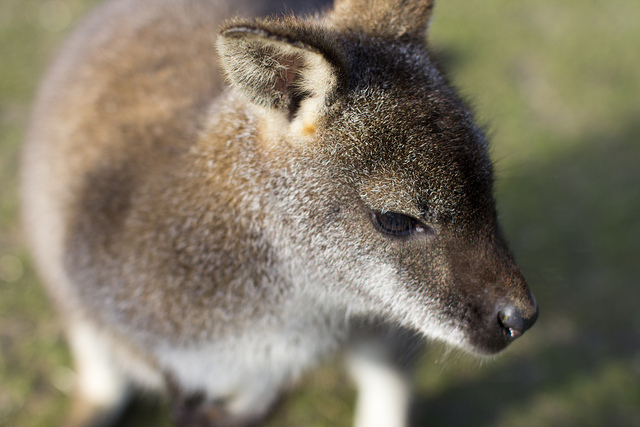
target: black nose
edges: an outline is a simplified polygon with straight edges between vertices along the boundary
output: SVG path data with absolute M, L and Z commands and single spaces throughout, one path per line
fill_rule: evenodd
M 521 335 L 534 324 L 538 316 L 538 307 L 535 299 L 532 299 L 532 305 L 527 309 L 521 309 L 512 304 L 504 305 L 498 312 L 498 322 L 503 328 L 506 335 L 513 339 L 517 338 Z

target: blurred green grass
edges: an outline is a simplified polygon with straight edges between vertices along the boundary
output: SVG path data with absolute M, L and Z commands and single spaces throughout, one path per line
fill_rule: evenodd
M 497 193 L 504 229 L 542 310 L 536 326 L 497 359 L 485 363 L 440 351 L 428 352 L 418 371 L 414 419 L 415 426 L 631 426 L 640 425 L 640 140 L 640 3 L 636 0 L 522 0 L 438 0 L 430 36 L 434 51 L 456 86 L 474 105 L 479 118 L 491 131 L 498 178 Z M 0 426 L 59 426 L 66 410 L 70 357 L 55 316 L 34 272 L 19 231 L 17 177 L 19 151 L 31 102 L 39 78 L 62 38 L 95 0 L 2 0 L 0 7 Z M 311 373 L 277 410 L 268 426 L 349 426 L 355 394 L 342 370 L 329 363 L 317 372 Z M 152 398 L 132 407 L 123 426 L 166 425 L 167 409 Z

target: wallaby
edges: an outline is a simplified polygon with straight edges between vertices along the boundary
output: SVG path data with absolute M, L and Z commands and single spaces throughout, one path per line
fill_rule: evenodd
M 63 316 L 78 376 L 73 424 L 86 425 L 112 422 L 134 388 L 157 390 L 173 398 L 175 422 L 184 425 L 242 426 L 262 421 L 284 388 L 315 363 L 383 324 L 388 332 L 395 326 L 481 355 L 503 349 L 536 321 L 538 307 L 502 236 L 492 193 L 493 177 L 486 139 L 470 112 L 436 68 L 425 44 L 433 0 L 337 0 L 335 6 L 302 19 L 289 13 L 309 11 L 312 1 L 182 0 L 111 0 L 99 7 L 70 38 L 41 87 L 30 126 L 22 166 L 25 223 L 38 268 Z M 358 426 L 405 426 L 409 387 L 389 358 L 363 355 L 364 364 L 352 363 L 355 380 L 362 390 L 355 417 Z

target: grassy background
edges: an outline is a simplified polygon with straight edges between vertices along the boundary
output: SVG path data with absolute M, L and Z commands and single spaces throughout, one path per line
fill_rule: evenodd
M 504 228 L 542 309 L 537 325 L 495 361 L 481 364 L 463 357 L 444 356 L 442 352 L 428 352 L 418 371 L 415 425 L 516 426 L 640 426 L 640 146 L 640 3 L 636 0 L 438 0 L 431 32 L 431 43 L 455 84 L 472 102 L 493 135 L 493 156 L 499 178 L 497 192 Z M 64 35 L 95 0 L 1 0 L 0 5 L 0 426 L 59 426 L 68 406 L 70 358 L 55 317 L 39 284 L 21 238 L 18 222 L 17 179 L 18 155 L 31 100 L 42 71 Z M 328 365 L 308 377 L 279 408 L 269 426 L 350 426 L 354 393 L 341 370 Z M 125 425 L 163 425 L 167 412 L 161 403 L 149 401 L 132 408 Z

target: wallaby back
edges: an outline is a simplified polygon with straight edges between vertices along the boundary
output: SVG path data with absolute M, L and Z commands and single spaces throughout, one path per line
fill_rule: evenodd
M 279 10 L 276 2 L 231 2 L 196 0 L 114 0 L 103 5 L 72 37 L 42 86 L 26 145 L 23 169 L 25 218 L 38 264 L 54 298 L 67 317 L 71 337 L 95 335 L 121 371 L 147 385 L 225 402 L 225 411 L 243 422 L 262 416 L 282 386 L 323 355 L 347 341 L 354 323 L 366 319 L 388 321 L 478 353 L 498 352 L 536 321 L 537 306 L 501 235 L 492 194 L 493 176 L 484 136 L 469 111 L 434 66 L 424 44 L 433 1 L 342 0 L 329 12 L 314 17 L 228 18 L 259 15 Z M 219 64 L 231 86 L 225 90 L 213 45 L 218 25 Z

